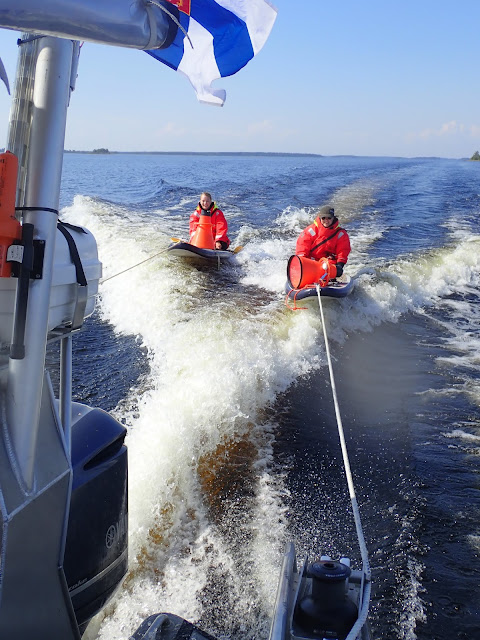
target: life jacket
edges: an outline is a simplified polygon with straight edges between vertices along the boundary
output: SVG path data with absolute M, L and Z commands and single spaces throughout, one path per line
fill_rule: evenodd
M 322 225 L 319 217 L 317 217 L 312 224 L 307 227 L 300 235 L 297 241 L 296 250 L 297 255 L 303 256 L 319 260 L 324 257 L 328 257 L 340 262 L 346 264 L 350 250 L 350 243 L 348 235 L 345 229 L 341 228 L 337 220 L 332 227 L 327 229 Z
M 195 210 L 190 217 L 190 237 L 192 237 L 197 227 L 201 215 L 211 217 L 212 227 L 215 241 L 222 241 L 226 243 L 228 248 L 230 241 L 227 235 L 228 225 L 223 212 L 212 202 L 208 210 L 202 210 L 202 209 L 199 203 Z
M 202 209 L 199 203 L 195 211 L 197 213 L 198 217 L 200 216 L 202 211 L 203 211 L 203 215 L 208 215 L 213 217 L 214 213 L 220 210 L 218 208 L 215 203 L 216 202 L 212 202 L 208 210 L 202 210 Z

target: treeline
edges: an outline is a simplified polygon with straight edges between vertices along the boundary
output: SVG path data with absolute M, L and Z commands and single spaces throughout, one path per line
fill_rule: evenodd
M 137 155 L 170 155 L 193 156 L 259 156 L 298 157 L 324 157 L 319 154 L 307 153 L 283 152 L 227 152 L 223 151 L 211 152 L 203 152 L 195 151 L 191 152 L 185 151 L 111 151 L 105 148 L 100 148 L 89 151 L 82 151 L 70 149 L 65 149 L 64 153 L 89 154 L 108 154 Z M 336 156 L 339 157 L 356 157 L 354 156 Z
M 110 154 L 111 152 L 106 148 L 99 148 L 91 151 L 86 151 L 68 150 L 64 150 L 65 153 L 89 154 Z
M 476 161 L 480 161 L 480 155 L 479 151 L 476 151 L 472 156 L 470 159 L 471 160 Z

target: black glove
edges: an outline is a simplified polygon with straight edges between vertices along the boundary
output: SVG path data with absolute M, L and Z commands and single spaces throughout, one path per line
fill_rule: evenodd
M 342 276 L 344 267 L 345 266 L 344 263 L 337 263 L 336 266 L 336 271 L 337 269 L 336 276 L 337 277 L 338 277 Z

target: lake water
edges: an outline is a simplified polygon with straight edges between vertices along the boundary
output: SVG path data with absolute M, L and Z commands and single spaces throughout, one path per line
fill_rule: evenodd
M 356 279 L 354 292 L 343 300 L 323 300 L 341 414 L 372 571 L 371 627 L 377 640 L 474 640 L 480 627 L 478 587 L 480 540 L 479 302 L 480 242 L 480 163 L 452 160 L 395 158 L 118 154 L 104 155 L 65 154 L 61 219 L 88 227 L 96 236 L 105 274 L 97 309 L 75 341 L 75 399 L 107 409 L 128 426 L 130 574 L 115 598 L 87 630 L 89 640 L 126 640 L 147 615 L 166 610 L 189 619 L 222 640 L 267 638 L 285 541 L 294 540 L 299 556 L 349 555 L 357 566 L 360 558 L 344 475 L 318 306 L 293 312 L 283 304 L 287 259 L 294 251 L 296 238 L 324 203 L 332 203 L 353 244 L 346 272 Z M 188 237 L 188 217 L 206 188 L 227 216 L 232 247 L 243 245 L 234 265 L 218 270 L 196 269 L 166 255 L 171 236 Z

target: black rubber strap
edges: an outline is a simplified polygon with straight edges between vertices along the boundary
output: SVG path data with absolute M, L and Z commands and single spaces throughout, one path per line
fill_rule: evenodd
M 60 224 L 69 229 L 86 234 L 87 234 L 87 231 L 82 227 L 67 223 L 64 222 L 59 220 L 57 225 L 61 225 Z
M 87 281 L 81 261 L 75 242 L 72 236 L 65 226 L 73 227 L 73 225 L 68 225 L 60 221 L 58 221 L 57 227 L 66 239 L 69 249 L 71 258 L 73 263 L 75 267 L 76 273 L 77 283 L 82 286 L 86 286 L 88 285 Z
M 74 240 L 72 236 L 68 231 L 67 228 L 86 234 L 87 232 L 81 227 L 67 223 L 62 222 L 58 220 L 57 225 L 58 229 L 64 236 L 68 245 L 72 261 L 75 267 L 77 280 L 77 283 L 82 286 L 87 286 L 88 284 L 77 248 Z M 15 207 L 15 211 L 44 211 L 56 214 L 58 217 L 59 211 L 55 209 L 47 207 Z
M 17 39 L 17 46 L 21 46 L 21 45 L 29 43 L 41 38 L 46 37 L 45 35 L 34 35 L 36 36 L 31 36 L 25 39 Z
M 44 211 L 53 213 L 57 215 L 59 214 L 59 211 L 55 209 L 51 208 L 43 207 L 27 207 L 23 206 L 25 207 L 15 207 L 16 212 L 17 211 Z

